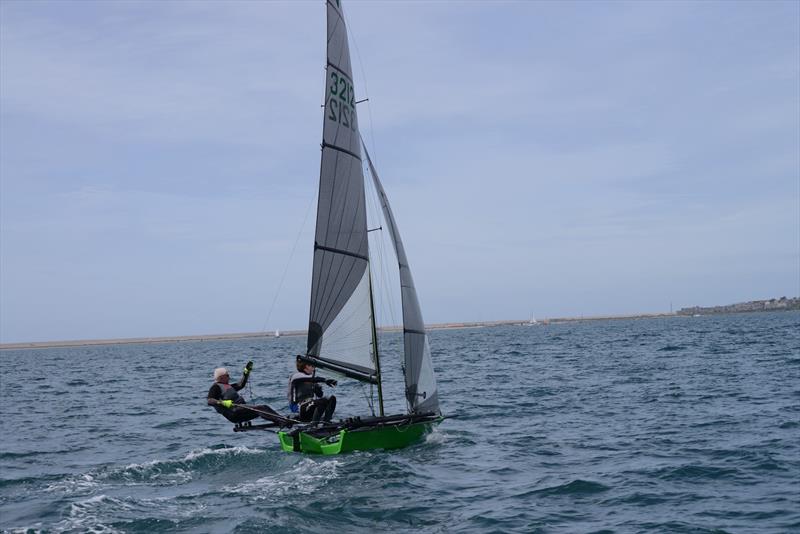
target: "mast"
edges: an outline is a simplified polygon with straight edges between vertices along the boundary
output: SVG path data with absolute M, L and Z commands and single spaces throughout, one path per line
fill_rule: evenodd
M 376 324 L 375 319 L 375 313 L 371 269 L 369 269 L 369 292 L 371 316 L 371 322 L 372 338 L 375 368 L 376 368 L 379 409 L 380 416 L 384 417 L 384 407 L 382 391 L 382 380 L 378 347 L 378 341 Z

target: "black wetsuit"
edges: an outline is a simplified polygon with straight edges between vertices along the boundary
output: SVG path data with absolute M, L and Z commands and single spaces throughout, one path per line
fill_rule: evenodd
M 305 422 L 317 422 L 321 419 L 326 422 L 330 421 L 336 407 L 336 396 L 324 397 L 320 383 L 328 382 L 325 378 L 300 372 L 296 372 L 289 379 L 288 397 L 290 404 L 299 404 L 299 420 Z
M 223 400 L 231 400 L 236 404 L 246 404 L 246 400 L 237 393 L 244 387 L 247 381 L 248 375 L 244 375 L 238 383 L 234 384 L 223 384 L 215 382 L 210 388 L 208 394 L 208 399 Z M 229 409 L 219 406 L 214 406 L 215 410 L 224 416 L 225 418 L 234 423 L 240 423 L 252 420 L 259 417 L 272 421 L 271 419 L 266 416 L 245 408 L 239 408 L 235 406 Z M 259 410 L 265 412 L 278 415 L 273 409 L 266 405 L 253 406 Z

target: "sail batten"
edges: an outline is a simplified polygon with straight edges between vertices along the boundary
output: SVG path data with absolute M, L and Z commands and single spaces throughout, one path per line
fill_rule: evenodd
M 327 66 L 335 69 L 340 73 L 344 75 L 351 83 L 353 82 L 352 78 L 349 73 L 348 73 L 341 69 L 336 65 L 332 63 L 328 62 Z
M 360 162 L 362 161 L 361 157 L 354 153 L 346 149 L 325 143 L 323 143 L 322 146 L 323 148 L 327 148 L 344 153 L 352 157 Z
M 333 248 L 334 247 L 327 247 L 319 245 L 315 245 L 315 249 L 323 250 L 334 253 L 345 255 L 362 259 L 369 262 L 369 258 L 346 250 Z

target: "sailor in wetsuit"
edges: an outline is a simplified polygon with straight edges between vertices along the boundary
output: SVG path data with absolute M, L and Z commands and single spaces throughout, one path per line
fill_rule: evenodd
M 287 394 L 291 411 L 299 413 L 299 421 L 317 423 L 321 420 L 329 423 L 336 408 L 336 397 L 332 395 L 328 397 L 323 396 L 323 392 L 320 383 L 325 383 L 329 386 L 337 386 L 337 381 L 333 379 L 327 379 L 315 376 L 315 367 L 301 360 L 299 356 L 296 362 L 297 371 L 290 376 Z
M 237 404 L 246 405 L 245 399 L 239 395 L 238 391 L 245 387 L 254 363 L 249 361 L 243 371 L 243 375 L 240 381 L 234 384 L 229 384 L 230 376 L 226 368 L 217 368 L 214 372 L 214 382 L 208 392 L 207 404 L 214 407 L 216 411 L 233 423 L 240 423 L 252 420 L 260 416 L 267 420 L 274 421 L 265 414 L 278 414 L 267 405 L 253 406 L 258 412 L 242 407 L 236 407 Z

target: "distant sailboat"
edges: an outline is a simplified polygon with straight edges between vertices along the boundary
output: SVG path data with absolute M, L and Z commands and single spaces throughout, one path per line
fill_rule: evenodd
M 531 313 L 531 317 L 528 323 L 529 326 L 538 324 L 533 313 Z
M 280 331 L 276 329 L 274 335 L 275 338 L 280 337 Z

